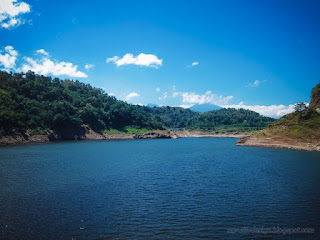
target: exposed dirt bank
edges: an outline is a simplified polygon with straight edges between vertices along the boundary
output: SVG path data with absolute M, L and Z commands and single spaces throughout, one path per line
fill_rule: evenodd
M 299 140 L 297 139 L 275 138 L 257 138 L 246 136 L 248 137 L 243 137 L 239 139 L 236 143 L 237 146 L 257 147 L 270 148 L 277 148 L 294 149 L 301 150 L 316 151 L 320 151 L 320 142 L 316 140 L 304 141 Z
M 171 138 L 175 139 L 180 137 L 173 132 L 167 131 L 157 130 L 151 133 L 143 134 L 100 134 L 94 131 L 88 127 L 84 127 L 83 131 L 79 132 L 72 132 L 60 134 L 50 131 L 46 134 L 42 135 L 30 135 L 24 134 L 26 135 L 10 136 L 0 136 L 0 146 L 20 144 L 37 143 L 56 142 L 60 141 L 73 140 L 114 140 L 137 139 L 163 139 L 161 138 L 167 139 Z
M 177 131 L 176 134 L 181 137 L 195 137 L 212 138 L 238 138 L 245 137 L 249 135 L 248 133 L 243 132 L 228 134 L 215 133 L 199 131 Z

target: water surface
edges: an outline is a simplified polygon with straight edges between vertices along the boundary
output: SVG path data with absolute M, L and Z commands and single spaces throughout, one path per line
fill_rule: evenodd
M 201 238 L 228 239 L 319 239 L 320 220 L 320 153 L 292 150 L 238 147 L 234 146 L 236 139 L 219 138 L 183 138 L 181 139 L 74 142 L 8 147 L 0 148 L 0 239 L 197 239 Z M 232 233 L 236 228 L 314 228 L 315 234 L 298 234 L 286 235 L 278 234 Z

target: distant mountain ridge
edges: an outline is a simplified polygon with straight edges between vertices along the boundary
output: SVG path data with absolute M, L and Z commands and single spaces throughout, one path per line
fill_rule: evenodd
M 220 106 L 208 103 L 203 103 L 205 104 L 196 104 L 189 108 L 189 109 L 193 111 L 202 113 L 210 111 L 222 109 L 222 107 L 220 107 Z

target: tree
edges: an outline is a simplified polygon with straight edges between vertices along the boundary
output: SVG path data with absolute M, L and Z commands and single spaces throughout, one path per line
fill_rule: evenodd
M 306 109 L 307 107 L 305 103 L 304 102 L 300 102 L 294 105 L 294 109 L 296 112 L 300 112 Z

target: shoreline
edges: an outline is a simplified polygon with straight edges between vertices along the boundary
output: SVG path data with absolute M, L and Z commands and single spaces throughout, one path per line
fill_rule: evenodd
M 176 131 L 175 133 L 181 137 L 182 138 L 194 137 L 197 138 L 238 138 L 245 137 L 249 136 L 249 133 L 244 132 L 229 134 L 218 133 L 214 133 L 199 131 Z
M 248 136 L 247 137 L 243 137 L 241 138 L 236 142 L 236 146 L 250 147 L 265 148 L 286 149 L 302 150 L 309 151 L 320 151 L 320 143 L 318 142 L 304 142 L 300 140 L 295 139 L 281 138 L 256 138 Z
M 235 145 L 243 147 L 269 148 L 282 149 L 290 149 L 312 151 L 320 151 L 320 142 L 304 142 L 297 140 L 281 138 L 255 138 L 246 133 L 228 134 L 214 133 L 210 133 L 199 131 L 179 131 L 175 132 L 169 131 L 157 131 L 145 134 L 99 134 L 88 128 L 85 135 L 80 137 L 78 136 L 72 139 L 60 139 L 54 138 L 54 141 L 50 136 L 50 134 L 45 135 L 17 136 L 0 136 L 0 147 L 33 144 L 66 142 L 73 141 L 89 141 L 106 140 L 104 141 L 113 140 L 132 140 L 155 139 L 167 139 L 190 138 L 238 138 Z
M 61 139 L 51 140 L 49 135 L 35 135 L 23 137 L 24 136 L 0 136 L 0 147 L 11 146 L 16 145 L 20 145 L 48 143 L 70 142 L 71 141 L 75 142 L 80 141 L 101 141 L 106 140 L 104 141 L 113 140 L 131 140 L 154 139 L 174 139 L 179 137 L 172 134 L 161 134 L 157 133 L 139 134 L 99 134 L 95 133 L 97 134 L 87 135 L 82 137 L 71 139 Z
M 0 146 L 3 147 L 5 146 L 20 145 L 43 143 L 55 143 L 69 141 L 84 141 L 107 140 L 126 140 L 159 139 L 167 139 L 190 138 L 239 138 L 248 136 L 248 134 L 240 133 L 242 134 L 233 134 L 209 133 L 198 131 L 176 131 L 178 132 L 169 131 L 157 130 L 151 133 L 143 134 L 100 134 L 95 132 L 91 129 L 87 128 L 85 135 L 81 136 L 74 136 L 67 138 L 61 138 L 59 139 L 56 135 L 52 137 L 53 133 L 52 132 L 46 135 L 29 135 L 21 136 L 23 135 L 15 136 L 0 136 Z

